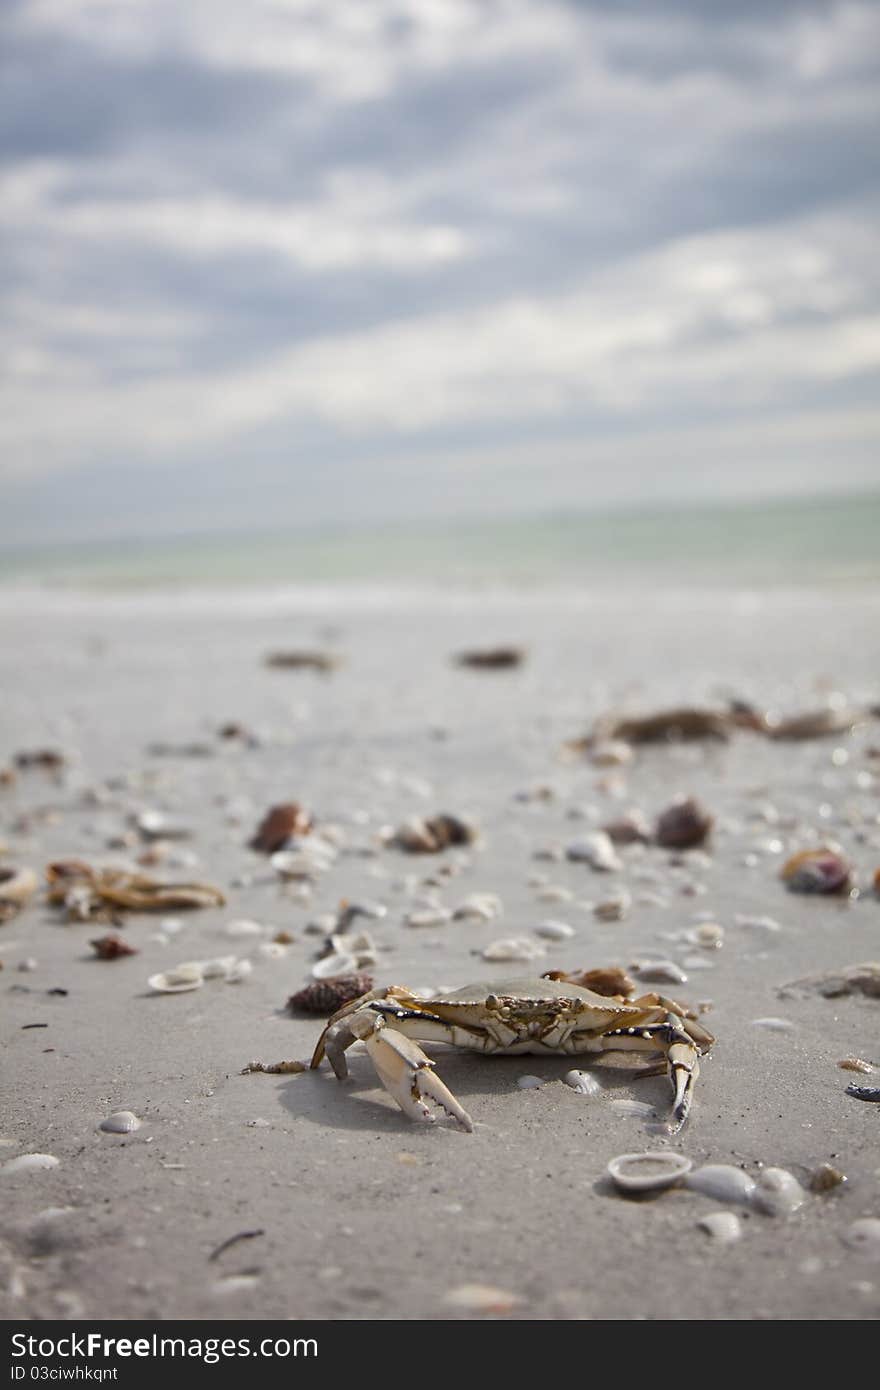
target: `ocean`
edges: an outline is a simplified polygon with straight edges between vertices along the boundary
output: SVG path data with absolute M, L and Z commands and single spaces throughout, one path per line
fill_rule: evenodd
M 466 589 L 493 587 L 507 589 L 669 586 L 703 589 L 765 587 L 807 588 L 874 587 L 880 580 L 880 493 L 725 505 L 556 514 L 522 518 L 401 523 L 375 528 L 282 529 L 257 533 L 138 537 L 54 546 L 8 547 L 0 553 L 0 583 L 5 587 L 112 591 L 302 586 L 418 586 Z

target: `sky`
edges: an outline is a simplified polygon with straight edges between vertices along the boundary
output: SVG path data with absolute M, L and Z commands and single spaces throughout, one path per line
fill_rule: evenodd
M 158 532 L 361 523 L 864 489 L 880 486 L 880 194 L 878 190 L 880 5 L 867 0 L 253 0 L 4 0 L 0 12 L 0 541 L 58 540 Z

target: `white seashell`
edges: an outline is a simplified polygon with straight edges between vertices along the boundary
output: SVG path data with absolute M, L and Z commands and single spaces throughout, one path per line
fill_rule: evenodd
M 479 1312 L 504 1314 L 523 1302 L 522 1298 L 504 1289 L 477 1284 L 466 1284 L 448 1291 L 444 1296 L 444 1302 L 458 1308 Z
M 754 1180 L 742 1170 L 729 1165 L 706 1165 L 691 1173 L 684 1179 L 684 1186 L 716 1200 L 724 1202 L 747 1203 L 751 1201 L 756 1187 Z
M 354 973 L 357 969 L 357 961 L 354 955 L 346 953 L 334 953 L 319 960 L 312 968 L 311 975 L 316 979 L 327 979 L 338 975 Z
M 660 1190 L 676 1183 L 693 1167 L 692 1160 L 683 1155 L 664 1151 L 619 1155 L 607 1164 L 607 1171 L 617 1186 L 624 1191 L 641 1191 Z
M 100 1122 L 98 1129 L 110 1133 L 125 1134 L 133 1132 L 140 1128 L 142 1122 L 132 1111 L 119 1111 L 110 1115 Z
M 160 811 L 148 810 L 136 817 L 137 828 L 144 837 L 150 839 L 185 839 L 191 836 L 192 830 L 181 822 L 177 822 L 170 818 Z
M 462 903 L 455 909 L 453 916 L 455 920 L 466 920 L 491 921 L 502 915 L 503 911 L 502 901 L 498 895 L 490 893 L 475 893 L 464 899 Z
M 594 870 L 603 872 L 620 870 L 623 866 L 609 835 L 603 831 L 595 831 L 572 842 L 566 846 L 566 857 L 573 862 L 587 862 Z
M 491 943 L 485 947 L 482 953 L 482 958 L 489 961 L 530 961 L 545 955 L 545 948 L 526 938 L 514 938 L 512 939 L 501 939 Z
M 238 963 L 235 955 L 229 955 L 200 962 L 200 964 L 204 979 L 220 978 L 227 979 Z
M 540 923 L 534 930 L 537 934 L 544 938 L 556 941 L 570 938 L 575 935 L 574 928 L 567 923 L 551 920 Z
M 720 1244 L 731 1244 L 740 1238 L 742 1234 L 742 1226 L 739 1218 L 735 1213 L 724 1211 L 711 1213 L 701 1218 L 697 1223 L 698 1228 L 703 1230 L 716 1242 Z
M 581 1094 L 594 1097 L 602 1092 L 602 1085 L 590 1073 L 577 1070 L 570 1070 L 563 1078 L 564 1083 Z
M 270 856 L 270 864 L 283 879 L 307 879 L 312 878 L 326 871 L 332 865 L 332 859 L 328 856 L 312 851 L 281 850 Z
M 714 969 L 716 964 L 705 956 L 686 955 L 682 960 L 682 967 L 687 970 L 692 971 L 705 971 Z
M 203 967 L 200 962 L 186 962 L 166 972 L 161 972 L 150 977 L 147 982 L 149 988 L 156 992 L 163 993 L 172 993 L 189 991 L 200 987 L 203 983 L 205 977 Z
M 232 939 L 259 936 L 264 935 L 267 929 L 257 922 L 246 919 L 238 919 L 227 924 L 224 930 L 224 935 Z
M 527 1074 L 517 1078 L 517 1084 L 519 1088 L 524 1090 L 542 1087 L 545 1083 L 545 1079 L 531 1074 Z
M 173 936 L 182 930 L 186 924 L 184 919 L 170 917 L 168 918 L 162 918 L 159 923 L 159 928 L 161 932 L 167 936 Z
M 590 754 L 590 761 L 596 766 L 603 767 L 624 765 L 633 761 L 634 753 L 631 745 L 621 740 L 610 739 L 593 744 Z
M 685 984 L 688 978 L 685 972 L 672 961 L 664 960 L 647 960 L 635 963 L 629 967 L 642 980 L 649 982 L 655 982 L 679 984 Z
M 786 1215 L 798 1209 L 806 1200 L 807 1194 L 794 1176 L 786 1170 L 778 1168 L 768 1168 L 761 1171 L 757 1178 L 756 1190 L 753 1195 L 752 1204 L 759 1210 L 768 1215 L 775 1216 Z
M 451 909 L 439 905 L 408 913 L 404 918 L 404 925 L 411 928 L 430 928 L 447 924 L 452 920 L 453 914 Z
M 288 949 L 286 945 L 280 942 L 271 941 L 260 943 L 256 949 L 258 955 L 266 959 L 279 959 L 287 955 Z
M 777 1017 L 764 1017 L 751 1020 L 752 1026 L 760 1027 L 772 1031 L 778 1031 L 780 1032 L 792 1030 L 795 1025 L 789 1020 Z
M 51 1154 L 31 1153 L 18 1156 L 3 1163 L 0 1171 L 11 1174 L 22 1172 L 31 1172 L 49 1169 L 59 1166 L 60 1160 Z
M 694 944 L 708 950 L 716 950 L 722 947 L 724 939 L 724 928 L 717 923 L 705 922 L 696 927 L 689 935 L 689 940 Z
M 613 1099 L 609 1103 L 614 1110 L 621 1114 L 636 1117 L 653 1117 L 655 1113 L 654 1107 L 648 1103 L 627 1099 Z
M 621 892 L 596 904 L 593 910 L 596 917 L 603 921 L 614 921 L 622 919 L 631 906 L 632 900 L 630 894 L 623 889 Z
M 866 1217 L 854 1221 L 843 1234 L 844 1242 L 855 1250 L 873 1259 L 880 1259 L 880 1219 L 872 1217 Z
M 782 929 L 777 921 L 767 916 L 753 916 L 745 914 L 736 914 L 735 919 L 736 925 L 746 928 L 760 930 L 775 933 Z
M 32 957 L 27 957 L 19 962 L 17 969 L 21 972 L 28 973 L 36 971 L 39 967 L 38 961 Z
M 253 965 L 251 961 L 245 958 L 237 961 L 226 975 L 226 981 L 229 983 L 240 983 L 247 979 L 253 972 Z
M 257 1288 L 259 1283 L 258 1276 L 249 1274 L 226 1276 L 214 1282 L 210 1287 L 210 1291 L 214 1296 L 223 1297 L 233 1294 L 247 1292 Z

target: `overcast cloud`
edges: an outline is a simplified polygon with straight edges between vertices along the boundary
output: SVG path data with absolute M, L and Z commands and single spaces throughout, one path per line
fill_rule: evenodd
M 590 3 L 586 0 L 49 0 L 4 0 L 0 38 L 0 359 L 0 530 L 6 539 L 205 527 L 363 520 L 877 485 L 880 429 L 880 229 L 877 174 L 880 8 L 872 1 Z

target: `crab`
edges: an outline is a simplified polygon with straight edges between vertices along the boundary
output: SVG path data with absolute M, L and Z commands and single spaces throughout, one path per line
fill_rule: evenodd
M 489 1055 L 556 1054 L 571 1056 L 608 1051 L 663 1054 L 657 1064 L 641 1070 L 644 1075 L 667 1071 L 673 1088 L 671 1132 L 679 1130 L 688 1116 L 700 1058 L 715 1042 L 688 1008 L 652 991 L 635 999 L 597 994 L 587 988 L 562 980 L 522 978 L 482 982 L 425 999 L 402 985 L 371 991 L 343 1007 L 330 1018 L 318 1041 L 310 1065 L 319 1068 L 325 1054 L 340 1081 L 348 1075 L 345 1051 L 358 1040 L 363 1042 L 381 1082 L 405 1114 L 415 1121 L 434 1121 L 441 1112 L 453 1118 L 465 1131 L 473 1131 L 473 1120 L 434 1072 L 435 1064 L 414 1040 L 438 1041 Z

